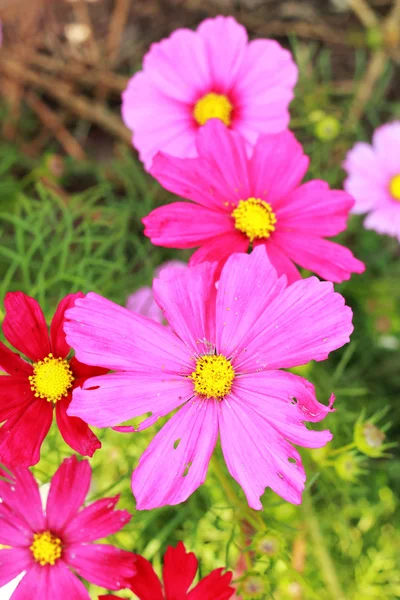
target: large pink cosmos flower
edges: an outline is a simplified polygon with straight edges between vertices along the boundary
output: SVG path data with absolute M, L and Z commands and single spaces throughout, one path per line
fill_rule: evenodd
M 64 329 L 80 360 L 113 369 L 114 373 L 90 379 L 75 392 L 68 412 L 100 427 L 114 425 L 151 412 L 137 429 L 144 429 L 172 411 L 179 409 L 154 438 L 142 456 L 132 478 L 132 487 L 139 509 L 149 509 L 186 500 L 205 479 L 209 461 L 219 434 L 228 470 L 242 487 L 252 508 L 261 509 L 260 497 L 267 485 L 289 502 L 300 503 L 306 477 L 300 456 L 290 442 L 307 447 L 323 447 L 332 437 L 329 431 L 309 431 L 303 421 L 319 422 L 329 413 L 333 398 L 327 407 L 317 402 L 313 385 L 299 376 L 279 370 L 326 358 L 330 352 L 348 342 L 352 327 L 352 313 L 330 283 L 311 278 L 298 281 L 287 288 L 285 276 L 279 279 L 262 246 L 249 255 L 233 254 L 223 268 L 217 290 L 214 282 L 216 264 L 206 263 L 186 270 L 166 269 L 153 285 L 155 297 L 173 331 L 153 321 L 119 306 L 91 292 L 68 311 Z
M 154 244 L 167 247 L 186 248 L 200 247 L 192 256 L 189 264 L 194 265 L 206 261 L 218 261 L 220 268 L 232 252 L 246 252 L 251 247 L 264 245 L 271 261 L 279 274 L 286 274 L 290 283 L 298 279 L 300 275 L 294 263 L 314 272 L 323 278 L 335 282 L 349 279 L 352 272 L 360 273 L 364 271 L 364 264 L 355 258 L 349 249 L 324 238 L 336 235 L 345 229 L 348 215 L 354 201 L 346 192 L 329 189 L 327 182 L 316 180 L 300 184 L 310 163 L 301 146 L 289 131 L 278 134 L 261 136 L 250 159 L 246 156 L 245 142 L 214 119 L 201 129 L 197 139 L 199 158 L 181 159 L 159 154 L 154 158 L 151 174 L 168 190 L 192 201 L 192 203 L 176 202 L 156 209 L 143 219 L 146 234 Z
M 253 144 L 260 133 L 282 131 L 289 123 L 288 106 L 292 98 L 298 72 L 290 53 L 273 40 L 260 39 L 249 42 L 245 28 L 236 22 L 234 18 L 219 16 L 201 23 L 196 32 L 186 29 L 179 29 L 173 32 L 170 37 L 152 45 L 144 60 L 143 70 L 133 76 L 122 96 L 122 114 L 125 124 L 134 132 L 133 143 L 146 167 L 150 168 L 152 157 L 160 150 L 182 158 L 196 156 L 195 136 L 199 128 L 211 118 L 216 118 L 243 136 L 248 143 Z
M 70 600 L 90 600 L 89 592 L 73 572 L 94 584 L 113 590 L 126 588 L 131 578 L 136 574 L 135 555 L 107 544 L 93 544 L 94 541 L 116 533 L 130 521 L 131 516 L 127 511 L 115 510 L 119 497 L 101 499 L 80 510 L 89 489 L 91 478 L 91 469 L 88 460 L 80 462 L 74 456 L 63 461 L 52 480 L 45 512 L 43 512 L 38 486 L 30 472 L 20 468 L 13 469 L 11 482 L 7 473 L 0 472 L 7 480 L 0 480 L 0 543 L 10 548 L 0 550 L 0 587 L 13 579 L 22 572 L 26 572 L 10 600 L 53 600 L 60 597 Z
M 395 237 L 400 241 L 400 120 L 381 126 L 375 130 L 372 140 L 372 146 L 363 142 L 357 142 L 347 155 L 344 167 L 347 172 L 348 176 L 344 184 L 346 190 L 353 195 L 356 201 L 352 211 L 359 214 L 369 213 L 364 223 L 366 229 L 372 229 L 381 234 L 385 234 Z
M 82 293 L 70 294 L 61 300 L 53 317 L 49 332 L 43 312 L 37 301 L 21 292 L 11 292 L 6 295 L 4 302 L 6 313 L 2 326 L 4 335 L 8 342 L 29 360 L 24 359 L 0 342 L 0 371 L 4 370 L 8 376 L 0 376 L 0 424 L 0 462 L 26 467 L 39 462 L 41 445 L 49 430 L 55 413 L 57 424 L 64 441 L 77 452 L 90 456 L 102 445 L 88 426 L 80 419 L 67 416 L 67 409 L 71 400 L 73 388 L 81 383 L 87 378 L 104 373 L 103 369 L 82 364 L 74 357 L 70 358 L 71 349 L 66 342 L 63 327 L 64 313 Z

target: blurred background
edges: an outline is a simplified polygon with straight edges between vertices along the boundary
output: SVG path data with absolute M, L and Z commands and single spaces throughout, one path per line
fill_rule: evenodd
M 124 305 L 130 293 L 151 282 L 154 268 L 169 258 L 188 259 L 189 253 L 154 247 L 144 236 L 141 220 L 154 207 L 172 199 L 142 169 L 120 117 L 120 95 L 152 42 L 169 35 L 177 27 L 195 27 L 205 18 L 220 14 L 233 15 L 247 28 L 250 37 L 273 37 L 292 51 L 300 71 L 290 126 L 312 159 L 308 178 L 321 178 L 340 188 L 345 177 L 341 165 L 348 150 L 358 140 L 369 141 L 375 126 L 400 117 L 400 1 L 387 0 L 0 0 L 2 43 L 0 55 L 0 322 L 5 292 L 20 289 L 38 299 L 49 318 L 58 302 L 67 292 L 94 290 Z M 181 538 L 201 559 L 201 575 L 223 564 L 234 570 L 241 599 L 356 600 L 400 598 L 400 553 L 399 516 L 400 467 L 396 445 L 400 429 L 400 251 L 398 241 L 363 229 L 361 217 L 352 217 L 348 231 L 339 236 L 367 266 L 367 272 L 337 287 L 354 310 L 356 327 L 351 344 L 321 364 L 310 364 L 296 370 L 317 385 L 319 399 L 325 404 L 332 390 L 336 393 L 336 410 L 327 423 L 335 438 L 324 450 L 302 452 L 309 477 L 303 506 L 294 508 L 267 490 L 260 522 L 245 506 L 241 491 L 232 480 L 223 485 L 211 469 L 206 484 L 183 505 L 136 514 L 130 488 L 130 474 L 156 428 L 134 436 L 100 431 L 103 447 L 92 460 L 95 472 L 92 499 L 121 492 L 121 504 L 135 514 L 131 525 L 115 538 L 122 547 L 144 553 L 159 569 L 165 547 Z M 40 482 L 47 482 L 68 450 L 55 428 L 43 446 L 41 463 L 33 469 Z M 239 499 L 235 506 L 227 498 L 233 494 Z

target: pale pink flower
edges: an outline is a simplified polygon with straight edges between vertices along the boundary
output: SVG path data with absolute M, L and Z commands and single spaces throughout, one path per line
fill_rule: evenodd
M 0 587 L 11 581 L 21 573 L 25 573 L 12 595 L 11 600 L 41 600 L 63 598 L 70 600 L 90 600 L 89 594 L 83 583 L 76 575 L 106 589 L 118 590 L 128 587 L 131 578 L 136 574 L 136 555 L 107 544 L 94 544 L 95 541 L 120 531 L 132 518 L 126 510 L 115 510 L 119 497 L 101 499 L 82 509 L 90 485 L 91 468 L 87 459 L 80 462 L 73 456 L 61 464 L 52 479 L 44 511 L 38 486 L 28 469 L 12 467 L 12 473 L 0 470 L 0 544 L 6 545 L 6 549 L 0 549 Z
M 247 156 L 244 140 L 214 119 L 202 128 L 197 139 L 199 158 L 181 159 L 159 153 L 154 159 L 151 173 L 166 189 L 192 202 L 176 202 L 159 207 L 143 219 L 146 234 L 155 245 L 178 248 L 200 247 L 191 258 L 189 264 L 194 265 L 204 261 L 218 261 L 220 269 L 232 252 L 247 252 L 249 248 L 264 244 L 270 260 L 279 274 L 286 274 L 290 283 L 299 279 L 300 274 L 294 263 L 330 281 L 339 282 L 349 279 L 352 273 L 364 272 L 364 264 L 353 256 L 350 249 L 324 238 L 334 236 L 346 229 L 349 212 L 355 201 L 350 195 L 340 190 L 331 190 L 326 182 L 317 180 L 301 183 L 308 169 L 309 159 L 304 153 L 301 145 L 290 131 L 260 136 L 250 157 Z
M 164 320 L 162 311 L 155 301 L 152 288 L 148 286 L 143 286 L 129 296 L 126 305 L 128 309 L 161 323 L 163 323 Z M 177 268 L 187 268 L 187 264 L 177 260 L 172 260 L 164 263 L 155 270 L 155 276 L 158 277 L 163 269 L 172 267 Z
M 344 166 L 348 176 L 344 184 L 346 190 L 354 196 L 356 203 L 351 211 L 358 214 L 369 213 L 364 222 L 366 229 L 372 229 L 381 234 L 386 234 L 397 238 L 400 242 L 400 120 L 378 127 L 373 134 L 372 145 L 362 142 L 357 142 L 347 155 Z
M 305 428 L 304 421 L 319 422 L 331 411 L 333 396 L 326 407 L 317 401 L 313 385 L 301 377 L 280 369 L 326 359 L 330 352 L 348 342 L 352 327 L 352 312 L 330 283 L 313 278 L 301 280 L 287 287 L 285 277 L 279 278 L 269 261 L 264 248 L 260 247 L 251 254 L 234 254 L 226 262 L 217 288 L 214 283 L 215 265 L 208 262 L 186 270 L 167 269 L 153 284 L 155 296 L 172 330 L 132 312 L 94 293 L 76 301 L 75 306 L 68 311 L 65 326 L 67 337 L 80 361 L 101 365 L 115 372 L 91 379 L 75 390 L 69 413 L 99 427 L 118 425 L 132 418 L 151 413 L 137 428 L 141 431 L 169 413 L 179 409 L 156 435 L 142 456 L 132 478 L 132 488 L 140 510 L 183 502 L 205 481 L 209 461 L 219 433 L 223 452 L 230 473 L 242 487 L 252 508 L 261 509 L 260 497 L 267 485 L 289 502 L 300 503 L 306 477 L 299 454 L 290 443 L 312 448 L 324 446 L 333 437 L 329 431 L 312 431 Z
M 152 45 L 144 58 L 143 69 L 132 77 L 122 97 L 122 114 L 125 124 L 134 132 L 133 143 L 146 167 L 150 168 L 152 157 L 160 150 L 182 158 L 196 156 L 195 136 L 199 128 L 211 118 L 217 118 L 242 135 L 249 144 L 253 144 L 260 133 L 282 131 L 289 123 L 288 106 L 293 97 L 293 89 L 297 80 L 298 71 L 290 53 L 273 40 L 259 39 L 249 42 L 245 28 L 232 17 L 219 16 L 202 22 L 195 31 L 187 29 L 179 29 L 173 32 L 170 37 Z

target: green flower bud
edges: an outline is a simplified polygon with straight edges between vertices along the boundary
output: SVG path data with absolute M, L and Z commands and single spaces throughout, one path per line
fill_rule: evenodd
M 317 138 L 323 141 L 331 141 L 335 139 L 339 135 L 340 131 L 340 125 L 339 121 L 335 117 L 327 115 L 322 119 L 315 124 L 314 132 Z

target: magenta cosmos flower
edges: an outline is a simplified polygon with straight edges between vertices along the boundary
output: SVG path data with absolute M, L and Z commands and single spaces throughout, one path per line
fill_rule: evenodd
M 4 585 L 22 572 L 27 572 L 11 597 L 12 600 L 52 600 L 61 597 L 70 600 L 91 600 L 88 591 L 74 573 L 94 584 L 112 590 L 127 588 L 130 578 L 136 574 L 135 555 L 110 545 L 92 543 L 97 540 L 117 532 L 130 521 L 131 516 L 127 511 L 115 510 L 119 497 L 101 499 L 80 510 L 89 489 L 91 478 L 91 469 L 88 460 L 80 462 L 73 456 L 63 462 L 52 479 L 46 508 L 43 512 L 38 486 L 30 472 L 20 468 L 14 469 L 11 481 L 0 480 L 0 543 L 9 548 L 0 550 L 0 586 Z M 3 477 L 9 478 L 8 473 L 2 472 Z
M 344 166 L 348 176 L 344 184 L 347 191 L 352 194 L 356 201 L 355 205 L 352 210 L 355 213 L 369 213 L 364 223 L 366 229 L 372 229 L 381 234 L 385 234 L 395 237 L 400 241 L 400 120 L 381 126 L 375 130 L 372 140 L 372 146 L 363 142 L 359 142 L 349 151 Z
M 49 333 L 44 315 L 37 301 L 21 292 L 11 292 L 6 295 L 4 302 L 6 313 L 2 326 L 4 335 L 8 342 L 28 359 L 23 359 L 0 342 L 0 371 L 5 371 L 9 376 L 0 376 L 0 423 L 4 423 L 0 429 L 0 462 L 22 466 L 29 466 L 39 462 L 41 445 L 49 430 L 55 413 L 58 427 L 65 442 L 78 453 L 90 456 L 101 446 L 100 442 L 82 419 L 67 417 L 67 409 L 71 400 L 73 388 L 81 383 L 87 378 L 104 373 L 103 369 L 80 363 L 75 357 L 70 358 L 71 349 L 64 339 L 63 323 L 65 310 L 72 305 L 77 297 L 84 297 L 81 293 L 67 295 L 59 304 L 52 320 Z
M 249 42 L 245 28 L 236 22 L 234 18 L 219 16 L 201 23 L 195 32 L 188 29 L 178 29 L 168 38 L 152 45 L 144 59 L 143 70 L 133 76 L 122 96 L 122 114 L 125 124 L 134 132 L 133 143 L 146 167 L 150 168 L 152 157 L 160 150 L 181 157 L 196 156 L 195 136 L 199 128 L 211 118 L 217 118 L 227 126 L 241 134 L 248 143 L 253 144 L 260 133 L 282 131 L 289 123 L 288 105 L 293 97 L 293 89 L 297 79 L 298 71 L 289 51 L 285 50 L 274 40 L 259 39 Z
M 228 256 L 234 252 L 246 252 L 252 247 L 263 245 L 279 275 L 285 273 L 291 283 L 301 276 L 294 263 L 317 274 L 323 278 L 335 282 L 349 279 L 352 272 L 360 273 L 364 271 L 364 264 L 355 258 L 349 249 L 324 238 L 334 236 L 345 229 L 348 215 L 354 201 L 346 192 L 329 189 L 327 182 L 316 180 L 300 184 L 308 168 L 309 160 L 291 132 L 261 136 L 256 144 L 251 159 L 247 157 L 244 142 L 238 135 L 228 130 L 214 119 L 201 129 L 197 139 L 199 158 L 181 159 L 161 154 L 154 158 L 151 174 L 168 190 L 193 202 L 177 202 L 157 208 L 144 219 L 145 233 L 155 245 L 179 248 L 201 247 L 192 255 L 189 265 L 195 265 L 207 260 L 219 262 L 217 274 Z
M 300 456 L 290 443 L 308 447 L 323 447 L 332 437 L 329 431 L 309 431 L 303 421 L 319 422 L 330 412 L 332 397 L 328 407 L 317 402 L 313 385 L 297 375 L 277 370 L 326 358 L 330 351 L 348 342 L 352 327 L 352 312 L 344 303 L 343 297 L 333 291 L 332 284 L 313 278 L 301 280 L 286 288 L 286 277 L 279 279 L 262 246 L 249 255 L 233 254 L 223 268 L 217 290 L 214 282 L 216 264 L 207 263 L 185 270 L 165 270 L 153 286 L 155 296 L 172 330 L 117 305 L 92 292 L 69 309 L 64 328 L 80 359 L 110 368 L 114 373 L 90 379 L 74 391 L 69 413 L 100 427 L 119 424 L 131 418 L 151 413 L 137 429 L 144 429 L 172 411 L 179 409 L 154 438 L 142 456 L 132 478 L 132 487 L 139 509 L 149 509 L 186 500 L 205 479 L 209 461 L 219 434 L 228 470 L 242 487 L 252 508 L 261 509 L 260 497 L 267 485 L 289 502 L 300 503 L 306 477 Z

